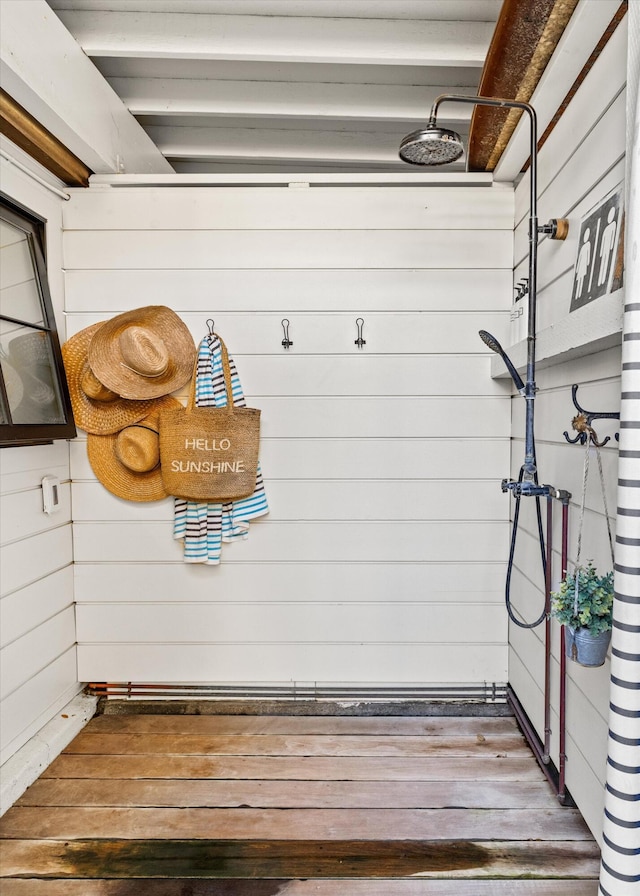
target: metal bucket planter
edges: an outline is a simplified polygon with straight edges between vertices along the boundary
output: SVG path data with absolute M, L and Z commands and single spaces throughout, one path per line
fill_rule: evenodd
M 600 666 L 604 664 L 611 638 L 611 629 L 593 636 L 586 628 L 574 629 L 569 626 L 565 626 L 565 642 L 566 656 L 584 666 Z

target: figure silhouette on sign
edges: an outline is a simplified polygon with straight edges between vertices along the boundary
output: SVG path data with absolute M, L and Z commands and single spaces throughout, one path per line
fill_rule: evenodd
M 578 299 L 582 293 L 585 279 L 589 268 L 591 257 L 590 230 L 587 226 L 583 236 L 583 244 L 580 249 L 575 271 L 576 275 L 577 286 L 575 295 Z
M 616 215 L 616 207 L 611 207 L 608 212 L 608 222 L 602 233 L 599 256 L 600 262 L 597 284 L 600 286 L 606 283 L 611 255 L 614 249 L 617 228 Z

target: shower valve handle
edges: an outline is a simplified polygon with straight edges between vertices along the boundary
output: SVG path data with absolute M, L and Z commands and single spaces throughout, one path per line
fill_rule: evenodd
M 501 485 L 502 492 L 512 491 L 515 497 L 542 496 L 555 495 L 556 490 L 553 486 L 547 485 L 539 485 L 531 481 L 520 481 L 503 479 Z

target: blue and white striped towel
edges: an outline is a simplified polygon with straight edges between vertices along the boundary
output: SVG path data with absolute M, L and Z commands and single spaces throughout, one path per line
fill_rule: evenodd
M 236 501 L 223 503 L 202 503 L 175 498 L 174 538 L 184 540 L 184 561 L 188 563 L 203 563 L 217 566 L 220 562 L 222 543 L 239 538 L 247 539 L 250 520 L 269 512 L 260 466 L 258 465 L 255 491 L 252 495 Z M 200 343 L 198 355 L 195 402 L 198 407 L 225 407 L 227 402 L 224 379 L 220 338 L 215 334 L 208 334 Z M 241 407 L 246 405 L 234 360 L 229 355 L 233 398 L 234 404 Z

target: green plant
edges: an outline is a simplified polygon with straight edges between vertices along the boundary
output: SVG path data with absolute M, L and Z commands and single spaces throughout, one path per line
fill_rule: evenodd
M 551 594 L 552 604 L 552 615 L 556 617 L 561 624 L 569 626 L 574 629 L 582 628 L 588 630 L 593 636 L 611 629 L 614 590 L 613 583 L 613 571 L 601 576 L 589 560 L 587 566 L 578 569 L 578 594 L 576 603 L 576 575 L 568 573 L 562 582 L 558 591 Z

